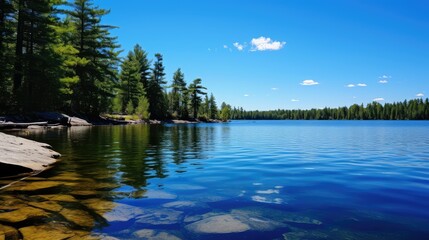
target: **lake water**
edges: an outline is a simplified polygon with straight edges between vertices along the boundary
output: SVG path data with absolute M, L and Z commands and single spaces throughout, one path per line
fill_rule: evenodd
M 23 229 L 24 235 L 42 236 L 43 232 L 68 234 L 78 239 L 94 237 L 130 239 L 273 239 L 429 239 L 429 122 L 425 121 L 234 121 L 226 124 L 109 126 L 23 131 L 15 134 L 50 144 L 63 155 L 60 162 L 51 169 L 0 191 L 0 220 L 3 224 Z M 29 207 L 43 210 L 37 217 L 10 223 L 1 215 Z

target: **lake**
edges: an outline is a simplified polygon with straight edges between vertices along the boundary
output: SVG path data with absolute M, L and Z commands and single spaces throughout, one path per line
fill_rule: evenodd
M 90 238 L 147 239 L 355 239 L 429 239 L 429 121 L 233 121 L 225 124 L 152 125 L 80 127 L 42 130 L 25 130 L 14 134 L 50 144 L 63 155 L 60 162 L 48 171 L 26 179 L 0 191 L 0 223 L 19 229 L 24 236 L 63 236 L 78 239 Z M 29 216 L 28 220 L 14 220 L 15 215 L 5 215 L 13 212 Z M 11 180 L 1 180 L 0 185 L 6 185 Z

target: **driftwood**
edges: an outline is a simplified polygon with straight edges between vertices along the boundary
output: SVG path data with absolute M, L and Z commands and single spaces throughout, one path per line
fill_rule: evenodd
M 47 126 L 48 124 L 48 122 L 34 122 L 24 123 L 6 122 L 0 122 L 0 129 L 11 128 L 28 128 L 30 126 Z
M 0 175 L 5 176 L 17 175 L 21 173 L 30 173 L 44 170 L 57 161 L 56 159 L 60 157 L 60 154 L 52 150 L 50 145 L 6 134 L 0 132 Z

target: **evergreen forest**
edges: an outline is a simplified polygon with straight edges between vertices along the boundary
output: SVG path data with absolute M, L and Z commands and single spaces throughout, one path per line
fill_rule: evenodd
M 101 19 L 110 12 L 98 7 L 90 0 L 76 0 L 72 1 L 56 0 L 0 0 L 0 114 L 14 114 L 38 111 L 58 111 L 82 114 L 89 116 L 97 116 L 101 113 L 113 113 L 134 115 L 141 119 L 157 119 L 161 120 L 170 118 L 183 119 L 195 118 L 214 119 L 218 118 L 218 108 L 213 94 L 208 95 L 201 79 L 196 79 L 188 84 L 180 67 L 175 73 L 170 85 L 166 79 L 162 53 L 156 53 L 152 59 L 138 43 L 124 58 L 120 57 L 121 50 L 116 37 L 111 35 L 111 30 L 117 27 L 104 24 Z
M 15 114 L 39 111 L 57 111 L 82 114 L 89 116 L 97 116 L 101 113 L 126 114 L 135 116 L 140 119 L 223 119 L 315 119 L 319 120 L 340 119 L 384 119 L 393 120 L 416 119 L 429 119 L 429 100 L 416 99 L 402 102 L 381 104 L 377 102 L 370 103 L 365 106 L 356 104 L 348 107 L 301 110 L 248 111 L 224 103 L 218 108 L 214 95 L 208 93 L 200 78 L 185 82 L 185 75 L 180 68 L 175 71 L 171 80 L 166 80 L 162 53 L 156 53 L 152 58 L 138 43 L 124 57 L 120 57 L 121 50 L 116 37 L 111 35 L 111 30 L 117 27 L 104 24 L 102 18 L 110 12 L 98 7 L 90 0 L 0 0 L 0 114 Z

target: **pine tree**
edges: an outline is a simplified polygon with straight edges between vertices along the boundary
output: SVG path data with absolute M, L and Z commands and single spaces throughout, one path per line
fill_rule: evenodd
M 129 101 L 127 104 L 125 109 L 126 113 L 130 115 L 134 113 L 134 109 L 132 101 Z
M 142 95 L 139 99 L 138 105 L 136 109 L 135 110 L 135 114 L 136 114 L 141 118 L 139 119 L 145 120 L 149 120 L 150 116 L 149 109 L 149 102 L 145 95 Z
M 150 78 L 151 70 L 150 68 L 151 62 L 147 57 L 147 52 L 146 52 L 142 49 L 140 45 L 136 44 L 134 48 L 134 52 L 133 52 L 135 57 L 139 63 L 140 67 L 139 69 L 140 77 L 140 82 L 142 85 L 145 91 L 147 91 L 148 86 L 148 82 Z
M 115 27 L 101 24 L 101 18 L 110 12 L 93 6 L 92 0 L 75 0 L 71 5 L 72 10 L 66 11 L 70 18 L 70 22 L 74 27 L 74 32 L 70 35 L 70 40 L 74 48 L 78 50 L 77 56 L 82 60 L 79 64 L 75 66 L 75 72 L 78 77 L 78 82 L 73 90 L 72 110 L 89 114 L 96 114 L 106 110 L 111 103 L 111 98 L 114 98 L 113 89 L 117 80 L 117 67 L 119 59 L 116 49 L 119 47 L 116 43 L 116 38 L 110 36 L 110 30 Z
M 12 104 L 12 87 L 13 65 L 14 60 L 13 47 L 14 41 L 13 37 L 14 29 L 13 31 L 14 20 L 13 22 L 14 14 L 14 10 L 11 0 L 0 0 L 0 113 L 4 113 L 10 109 Z
M 180 68 L 178 69 L 177 69 L 173 76 L 173 80 L 171 88 L 172 88 L 170 95 L 170 104 L 169 109 L 171 113 L 181 118 L 183 117 L 182 107 L 183 105 L 183 97 L 184 91 L 186 88 L 186 84 L 184 78 L 184 74 L 182 73 Z
M 126 106 L 131 100 L 133 107 L 137 107 L 140 97 L 144 92 L 143 84 L 140 81 L 140 64 L 133 52 L 129 52 L 125 60 L 121 65 L 120 82 L 120 92 L 123 105 L 123 110 Z
M 149 106 L 151 117 L 155 119 L 164 119 L 166 116 L 165 100 L 164 95 L 163 86 L 167 83 L 164 79 L 165 73 L 164 74 L 163 58 L 160 53 L 155 54 L 156 59 L 152 70 L 152 74 L 148 84 L 147 94 L 149 102 Z
M 200 95 L 206 95 L 206 93 L 201 90 L 206 89 L 206 88 L 201 85 L 201 81 L 203 81 L 199 78 L 197 78 L 189 85 L 188 90 L 190 98 L 191 108 L 192 106 L 193 117 L 196 118 L 198 117 L 198 110 L 202 100 Z
M 218 117 L 218 108 L 213 93 L 211 93 L 209 100 L 209 118 L 212 119 L 217 119 Z
M 231 106 L 227 104 L 224 102 L 221 104 L 220 119 L 225 122 L 229 120 L 231 117 Z
M 18 0 L 16 4 L 17 14 L 15 52 L 15 60 L 13 89 L 19 104 L 23 110 L 47 110 L 56 108 L 59 98 L 59 90 L 60 86 L 59 79 L 62 75 L 61 67 L 62 61 L 61 56 L 55 51 L 55 47 L 59 42 L 58 32 L 54 29 L 59 25 L 59 20 L 57 16 L 57 7 L 60 1 L 46 0 L 35 1 L 27 0 Z

